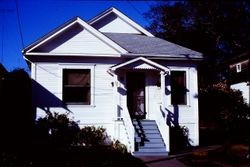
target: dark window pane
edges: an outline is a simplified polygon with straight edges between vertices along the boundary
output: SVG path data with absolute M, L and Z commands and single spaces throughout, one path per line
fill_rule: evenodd
M 90 70 L 88 69 L 64 69 L 63 72 L 63 101 L 67 103 L 76 104 L 85 104 L 89 105 L 90 103 Z
M 88 69 L 80 69 L 82 70 L 74 69 L 70 69 L 72 70 L 65 69 L 64 72 L 65 70 L 64 77 L 65 75 L 65 80 L 64 80 L 65 85 L 74 85 L 85 86 L 89 86 L 90 84 L 90 70 Z
M 187 93 L 186 84 L 186 75 L 185 71 L 171 71 L 171 102 L 173 105 L 182 104 L 186 104 L 186 91 Z

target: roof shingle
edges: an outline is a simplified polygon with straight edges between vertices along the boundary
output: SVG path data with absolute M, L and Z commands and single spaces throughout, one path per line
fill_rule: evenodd
M 130 53 L 126 55 L 129 56 L 130 55 L 137 54 L 146 55 L 154 57 L 170 57 L 172 56 L 178 58 L 201 59 L 203 58 L 202 54 L 198 52 L 184 47 L 167 41 L 156 37 L 151 37 L 143 35 L 137 34 L 117 33 L 102 33 L 122 47 L 128 51 Z

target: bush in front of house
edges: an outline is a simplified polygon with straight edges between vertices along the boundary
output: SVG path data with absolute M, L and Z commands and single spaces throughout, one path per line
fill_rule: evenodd
M 38 119 L 35 124 L 34 133 L 35 134 L 34 138 L 34 142 L 38 144 L 39 145 L 45 146 L 62 147 L 68 147 L 77 142 L 77 137 L 76 137 L 80 130 L 80 129 L 77 123 L 73 120 L 69 119 L 67 114 L 49 113 L 44 117 Z
M 105 142 L 108 138 L 108 136 L 106 132 L 106 129 L 102 127 L 88 126 L 86 126 L 81 129 L 80 130 L 77 135 L 77 144 L 81 146 L 91 147 L 96 146 L 102 146 L 108 144 Z
M 142 167 L 146 167 L 142 161 L 134 157 L 129 153 L 128 153 L 125 145 L 121 143 L 117 140 L 112 142 L 106 132 L 106 129 L 102 127 L 87 126 L 81 129 L 76 122 L 68 118 L 67 114 L 50 113 L 43 118 L 38 119 L 36 126 L 37 132 L 39 136 L 40 133 L 40 142 L 44 141 L 43 147 L 34 147 L 34 151 L 31 160 L 32 166 L 40 167 L 47 166 L 55 166 L 66 167 L 70 166 L 75 167 L 96 167 L 96 166 L 100 167 L 133 166 Z M 68 133 L 72 137 L 67 137 Z M 56 143 L 57 141 L 62 144 Z
M 189 132 L 188 128 L 184 126 L 176 125 L 170 127 L 170 147 L 171 153 L 176 153 L 182 151 L 184 151 L 191 148 L 190 141 L 189 137 L 188 139 Z

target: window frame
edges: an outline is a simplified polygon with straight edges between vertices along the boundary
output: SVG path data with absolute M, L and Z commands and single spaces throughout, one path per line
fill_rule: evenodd
M 172 106 L 176 105 L 181 106 L 188 106 L 189 104 L 189 80 L 188 82 L 189 75 L 188 70 L 182 69 L 172 69 L 170 73 L 170 87 L 171 91 L 170 104 Z M 172 76 L 172 72 L 184 72 L 185 76 L 184 80 L 186 92 L 185 93 L 185 103 L 183 103 L 173 104 L 172 99 L 172 82 L 171 78 Z
M 94 71 L 95 69 L 95 65 L 83 64 L 59 64 L 61 67 L 61 93 L 61 99 L 64 104 L 68 106 L 94 106 L 94 98 L 95 100 L 94 93 L 94 79 L 95 75 Z M 63 100 L 63 90 L 64 88 L 63 83 L 63 72 L 65 69 L 74 70 L 90 70 L 90 103 L 88 104 L 84 104 L 84 101 L 83 103 L 65 102 Z

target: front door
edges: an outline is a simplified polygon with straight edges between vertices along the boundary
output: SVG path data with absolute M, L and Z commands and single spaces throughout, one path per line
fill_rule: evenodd
M 129 112 L 132 119 L 134 118 L 139 119 L 145 119 L 146 114 L 145 109 L 145 74 L 141 72 L 128 72 L 127 75 L 127 103 Z

